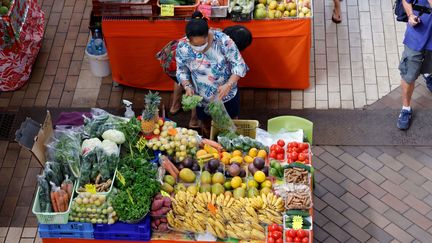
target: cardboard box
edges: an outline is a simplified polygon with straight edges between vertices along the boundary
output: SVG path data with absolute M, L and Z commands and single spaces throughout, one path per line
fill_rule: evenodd
M 15 132 L 15 141 L 23 147 L 31 151 L 43 168 L 46 161 L 46 149 L 45 145 L 54 134 L 53 125 L 51 115 L 48 110 L 43 124 L 40 124 L 28 117 L 26 119 L 21 125 L 19 129 Z

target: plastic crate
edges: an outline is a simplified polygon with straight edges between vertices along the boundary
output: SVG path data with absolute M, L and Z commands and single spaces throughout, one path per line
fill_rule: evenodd
M 229 4 L 231 2 L 228 0 L 221 0 L 222 2 L 221 6 L 212 6 L 211 11 L 211 17 L 216 18 L 223 18 L 227 17 Z
M 250 14 L 245 14 L 238 12 L 232 12 L 230 13 L 231 17 L 231 20 L 234 22 L 248 22 L 252 20 L 252 16 L 253 12 L 249 13 Z
M 256 130 L 259 126 L 259 122 L 256 120 L 233 120 L 234 123 L 237 128 L 237 133 L 241 135 L 249 137 L 255 139 L 256 137 Z M 210 135 L 210 139 L 216 141 L 219 130 L 214 126 L 213 121 L 211 125 Z
M 194 5 L 184 5 L 174 6 L 174 17 L 191 17 L 191 16 L 195 11 L 200 3 L 200 0 L 196 0 Z M 161 7 L 160 0 L 157 0 L 157 6 L 160 10 Z
M 157 9 L 156 4 L 156 0 L 152 0 L 145 2 L 127 2 L 120 0 L 92 0 L 93 8 L 93 12 L 95 16 L 131 16 L 150 17 L 155 16 Z
M 76 238 L 95 239 L 93 234 L 94 232 L 93 225 L 90 223 L 71 222 L 66 224 L 39 224 L 38 231 L 39 229 L 39 234 L 41 238 Z
M 32 210 L 33 214 L 35 214 L 40 224 L 66 224 L 68 223 L 69 215 L 71 211 L 71 207 L 73 200 L 70 200 L 68 210 L 65 212 L 59 212 L 61 213 L 53 212 L 50 213 L 40 212 L 40 208 L 39 197 L 40 187 L 38 187 L 37 191 Z M 77 184 L 75 181 L 74 188 L 74 189 L 72 193 L 72 198 L 74 198 L 75 190 Z
M 130 240 L 149 241 L 151 238 L 151 228 L 150 224 L 151 222 L 151 218 L 149 215 L 144 218 L 144 220 L 139 223 L 135 224 L 130 224 L 119 222 L 111 225 L 105 224 L 94 224 L 94 238 L 104 240 Z

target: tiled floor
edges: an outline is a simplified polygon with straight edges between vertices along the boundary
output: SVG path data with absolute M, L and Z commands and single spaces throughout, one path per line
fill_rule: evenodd
M 317 168 L 315 198 L 315 242 L 432 242 L 432 147 L 392 146 L 368 147 L 322 146 L 313 148 L 315 156 L 313 160 Z M 330 21 L 332 1 L 316 0 L 315 5 L 314 33 L 311 64 L 311 87 L 305 91 L 242 90 L 242 105 L 253 105 L 258 108 L 283 109 L 315 108 L 319 109 L 340 108 L 344 109 L 365 108 L 376 110 L 400 108 L 400 98 L 399 77 L 397 68 L 404 29 L 404 25 L 394 21 L 392 13 L 392 0 L 346 0 L 342 1 L 343 23 L 337 26 Z M 42 49 L 38 57 L 30 80 L 26 86 L 16 92 L 0 93 L 0 110 L 17 110 L 21 107 L 101 107 L 118 108 L 122 99 L 133 100 L 135 108 L 142 108 L 145 90 L 114 86 L 110 77 L 101 79 L 93 77 L 89 71 L 84 49 L 88 38 L 88 28 L 91 0 L 39 0 L 46 15 L 46 31 Z M 31 210 L 36 184 L 36 176 L 42 169 L 30 153 L 20 148 L 16 143 L 0 141 L 0 242 L 41 242 L 36 233 L 37 222 Z M 432 96 L 422 82 L 418 82 L 414 95 L 413 108 L 418 109 L 429 109 L 432 104 Z M 167 107 L 170 93 L 161 93 Z

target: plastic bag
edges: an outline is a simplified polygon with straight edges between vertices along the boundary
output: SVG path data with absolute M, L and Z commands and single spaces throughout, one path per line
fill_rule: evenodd
M 52 206 L 54 210 L 54 212 L 66 212 L 68 209 L 69 205 L 69 201 L 70 199 L 67 192 L 63 190 L 59 187 L 54 184 L 55 183 L 50 182 L 51 186 L 51 194 L 50 194 Z
M 97 155 L 96 150 L 92 150 L 82 156 L 84 157 L 83 158 L 81 168 L 81 174 L 79 182 L 80 185 L 82 186 L 86 184 L 90 183 L 90 180 L 93 169 L 93 163 L 97 164 Z
M 96 150 L 97 154 L 98 168 L 103 181 L 107 181 L 108 179 L 112 179 L 113 176 L 116 168 L 119 161 L 119 156 L 118 152 L 116 153 L 108 153 L 106 150 L 102 149 L 98 149 Z
M 47 180 L 48 181 L 52 182 L 56 185 L 60 186 L 64 178 L 61 164 L 56 162 L 48 161 L 50 162 L 46 162 L 44 172 L 45 176 Z
M 84 133 L 85 137 L 90 138 L 97 137 L 101 137 L 103 133 L 107 130 L 112 129 L 116 129 L 116 130 L 120 129 L 120 125 L 128 121 L 126 119 L 121 117 L 115 116 L 101 109 L 94 108 L 91 110 L 92 118 L 84 116 Z
M 48 182 L 46 179 L 45 174 L 41 174 L 43 175 L 38 175 L 37 178 L 38 184 L 40 189 L 39 190 L 39 198 L 40 212 L 51 212 L 53 211 L 50 198 L 50 187 Z
M 212 119 L 215 127 L 221 132 L 234 132 L 236 131 L 236 127 L 234 123 L 228 113 L 222 101 L 217 99 L 212 101 L 207 105 L 206 112 L 207 113 L 212 117 Z

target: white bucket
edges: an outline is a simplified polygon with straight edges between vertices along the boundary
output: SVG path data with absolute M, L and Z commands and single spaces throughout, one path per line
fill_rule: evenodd
M 99 77 L 105 77 L 111 74 L 108 54 L 106 53 L 102 55 L 93 55 L 89 53 L 88 54 L 87 47 L 85 51 L 85 52 L 89 59 L 90 69 L 94 76 Z

